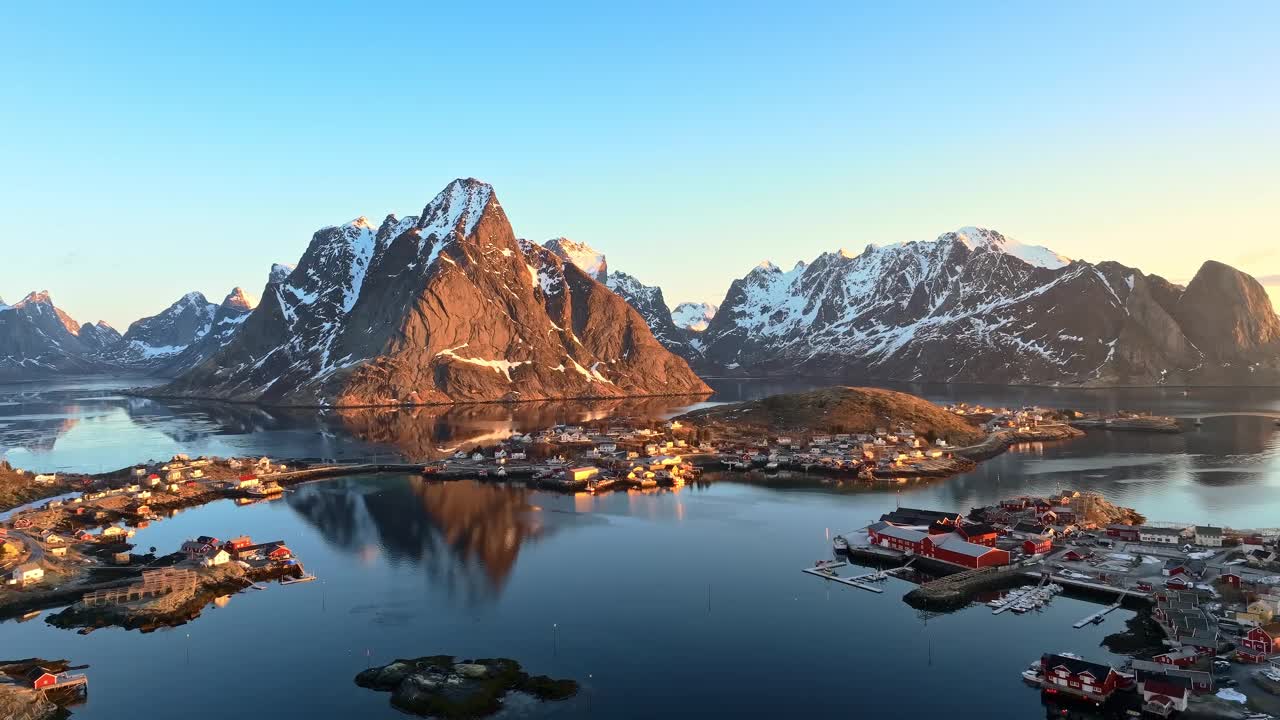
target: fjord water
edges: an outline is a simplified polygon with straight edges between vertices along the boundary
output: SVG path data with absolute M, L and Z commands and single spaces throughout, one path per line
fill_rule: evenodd
M 671 492 L 568 496 L 469 482 L 433 484 L 405 474 L 344 478 L 301 486 L 279 501 L 239 507 L 226 500 L 190 510 L 138 532 L 137 544 L 167 549 L 198 533 L 286 540 L 320 581 L 239 594 L 183 627 L 149 634 L 102 629 L 85 637 L 33 621 L 0 624 L 0 657 L 59 657 L 91 665 L 91 696 L 75 717 L 112 718 L 137 714 L 142 695 L 160 717 L 399 717 L 383 695 L 355 687 L 351 677 L 370 663 L 437 653 L 514 657 L 533 672 L 578 679 L 585 690 L 571 703 L 509 709 L 510 716 L 586 717 L 859 715 L 892 711 L 967 717 L 1037 717 L 1045 711 L 1017 673 L 1042 652 L 1070 650 L 1095 659 L 1109 657 L 1097 644 L 1131 613 L 1113 613 L 1101 627 L 1070 628 L 1097 606 L 1062 596 L 1040 615 L 994 617 L 981 605 L 950 614 L 922 616 L 900 601 L 910 584 L 890 579 L 882 596 L 830 584 L 797 571 L 829 553 L 826 534 L 862 526 L 896 504 L 960 510 L 1016 493 L 1093 488 L 1158 520 L 1216 522 L 1239 527 L 1276 526 L 1280 436 L 1271 415 L 1280 411 L 1280 390 L 1060 391 L 1024 388 L 903 386 L 932 400 L 1149 410 L 1187 417 L 1239 412 L 1261 413 L 1210 418 L 1182 435 L 1095 432 L 1069 443 L 1018 448 L 959 478 L 864 489 L 796 477 L 745 482 L 733 476 Z M 41 469 L 99 469 L 178 452 L 355 458 L 381 454 L 423 454 L 559 420 L 578 421 L 612 411 L 666 415 L 683 401 L 660 401 L 615 407 L 572 405 L 421 413 L 410 420 L 284 414 L 243 406 L 172 404 L 121 396 L 118 384 L 6 387 L 0 394 L 0 448 L 14 464 Z M 805 386 L 720 380 L 713 401 L 736 400 Z

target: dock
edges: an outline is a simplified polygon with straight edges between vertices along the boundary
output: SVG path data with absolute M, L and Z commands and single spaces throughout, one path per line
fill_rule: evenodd
M 802 569 L 802 571 L 811 575 L 875 593 L 882 593 L 883 589 L 858 581 L 881 575 L 881 572 L 870 573 L 852 578 L 846 578 L 834 575 L 830 571 L 836 568 L 849 566 L 847 562 L 841 561 L 825 563 L 809 568 Z
M 1073 624 L 1074 629 L 1079 629 L 1085 627 L 1086 625 L 1098 623 L 1108 614 L 1113 611 L 1118 609 L 1122 606 L 1125 595 L 1121 595 L 1117 601 L 1113 604 Z
M 992 610 L 992 615 L 998 615 L 1013 608 L 1020 601 L 1037 596 L 1042 592 L 1048 580 L 1048 575 L 1042 575 L 1039 584 L 1033 589 L 1015 593 L 1011 593 L 1005 598 L 1005 602 Z
M 913 558 L 904 565 L 900 567 L 881 570 L 847 578 L 834 575 L 830 571 L 836 568 L 850 566 L 847 561 L 832 561 L 822 562 L 811 568 L 803 568 L 803 572 L 826 579 L 836 581 L 849 586 L 877 593 L 882 593 L 883 589 L 879 587 L 868 585 L 867 582 L 879 582 L 900 572 L 908 569 L 915 558 Z

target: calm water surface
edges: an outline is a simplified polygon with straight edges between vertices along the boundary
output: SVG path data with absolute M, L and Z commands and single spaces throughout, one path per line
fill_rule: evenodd
M 225 501 L 190 510 L 138 532 L 137 544 L 167 549 L 198 533 L 286 540 L 321 581 L 237 595 L 184 627 L 147 634 L 110 629 L 83 636 L 33 622 L 0 624 L 0 657 L 62 657 L 91 665 L 91 700 L 74 714 L 88 719 L 136 716 L 142 690 L 160 717 L 404 717 L 390 708 L 387 695 L 356 688 L 350 680 L 370 662 L 437 653 L 517 658 L 531 671 L 579 679 L 585 690 L 575 701 L 509 713 L 553 717 L 858 716 L 889 712 L 956 717 L 1044 717 L 1038 694 L 1022 685 L 1017 673 L 1046 650 L 1068 650 L 1103 659 L 1100 638 L 1119 629 L 1129 612 L 1112 613 L 1103 625 L 1075 631 L 1070 624 L 1097 609 L 1090 603 L 1062 596 L 1040 615 L 994 617 L 982 606 L 944 615 L 920 615 L 900 601 L 910 584 L 890 579 L 882 596 L 826 583 L 797 571 L 827 553 L 826 531 L 849 530 L 877 517 L 896 503 L 963 510 L 1010 494 L 1068 487 L 1098 490 L 1159 520 L 1221 522 L 1239 527 L 1279 525 L 1280 437 L 1269 416 L 1207 418 L 1203 427 L 1175 436 L 1095 432 L 1073 443 L 1022 447 L 958 478 L 870 490 L 841 488 L 796 478 L 771 480 L 769 485 L 726 482 L 659 493 L 572 497 L 466 482 L 433 485 L 402 474 L 340 479 L 301 486 L 280 501 L 241 507 Z M 360 416 L 279 414 L 250 407 L 163 403 L 120 396 L 120 383 L 0 386 L 0 449 L 14 464 L 41 469 L 98 469 L 179 452 L 323 457 L 420 456 L 560 420 L 578 421 L 613 414 L 669 415 L 682 401 L 440 410 Z M 1280 391 L 1081 391 L 923 386 L 906 388 L 935 400 L 1146 409 L 1185 417 L 1280 410 Z M 715 401 L 740 399 L 802 386 L 718 381 Z M 235 668 L 234 690 L 214 680 Z

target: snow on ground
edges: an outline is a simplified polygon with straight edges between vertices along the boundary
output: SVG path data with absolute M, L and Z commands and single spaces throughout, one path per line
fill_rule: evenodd
M 1231 688 L 1226 688 L 1219 690 L 1216 694 L 1216 696 L 1222 699 L 1243 704 L 1247 702 L 1247 696 Z

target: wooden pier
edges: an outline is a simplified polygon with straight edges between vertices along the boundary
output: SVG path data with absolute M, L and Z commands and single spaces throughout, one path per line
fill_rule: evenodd
M 1101 619 L 1111 612 L 1118 609 L 1122 606 L 1125 597 L 1122 593 L 1115 603 L 1073 624 L 1074 629 L 1084 628 L 1087 625 L 1096 623 L 1101 621 Z
M 804 572 L 825 579 L 835 581 L 853 587 L 877 593 L 883 593 L 883 588 L 870 585 L 863 581 L 876 582 L 881 581 L 909 568 L 911 561 L 901 567 L 875 571 L 852 577 L 842 577 L 835 575 L 829 571 L 850 565 L 844 561 L 831 561 L 821 563 L 813 567 L 801 569 Z

